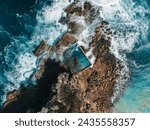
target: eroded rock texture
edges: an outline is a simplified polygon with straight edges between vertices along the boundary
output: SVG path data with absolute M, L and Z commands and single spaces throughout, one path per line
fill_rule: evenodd
M 39 47 L 34 54 L 39 58 L 39 69 L 32 78 L 37 80 L 37 85 L 34 85 L 27 88 L 22 87 L 18 90 L 12 92 L 8 94 L 7 100 L 2 108 L 2 112 L 110 112 L 113 106 L 111 99 L 114 93 L 114 89 L 116 81 L 118 74 L 117 75 L 119 61 L 110 53 L 109 48 L 111 44 L 111 39 L 108 35 L 112 35 L 111 29 L 108 28 L 107 29 L 108 23 L 99 18 L 99 10 L 92 7 L 91 3 L 85 2 L 83 7 L 77 6 L 79 2 L 75 2 L 66 9 L 68 16 L 68 23 L 69 29 L 67 33 L 61 38 L 55 46 L 49 46 L 46 42 L 42 41 Z M 90 67 L 78 73 L 71 73 L 70 68 L 60 60 L 67 48 L 68 48 L 79 40 L 78 38 L 84 29 L 84 26 L 73 20 L 74 15 L 77 17 L 84 17 L 86 23 L 89 25 L 91 24 L 91 28 L 96 25 L 91 23 L 93 23 L 97 17 L 99 21 L 93 31 L 92 40 L 90 41 L 89 48 L 92 48 L 92 53 L 95 58 L 94 64 Z M 89 51 L 89 49 L 82 46 L 81 47 L 85 53 Z M 51 60 L 54 53 L 56 58 L 55 61 Z M 103 31 L 104 28 L 107 28 L 106 32 Z M 61 18 L 61 22 L 64 20 Z

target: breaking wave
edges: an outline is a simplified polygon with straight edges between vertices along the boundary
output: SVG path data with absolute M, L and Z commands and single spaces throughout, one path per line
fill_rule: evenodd
M 120 76 L 117 81 L 115 92 L 114 96 L 112 98 L 112 102 L 114 102 L 122 95 L 124 91 L 124 87 L 128 87 L 125 85 L 129 79 L 130 75 L 130 69 L 129 71 L 130 62 L 131 62 L 129 58 L 128 59 L 128 54 L 132 53 L 134 49 L 138 46 L 143 46 L 141 45 L 147 44 L 149 32 L 149 24 L 150 24 L 148 15 L 149 15 L 150 10 L 148 5 L 145 1 L 141 1 L 135 0 L 137 1 L 129 0 L 99 0 L 93 0 L 92 2 L 94 3 L 97 8 L 97 5 L 100 9 L 102 19 L 103 18 L 108 21 L 110 26 L 116 33 L 116 35 L 111 36 L 112 42 L 110 49 L 111 53 L 112 53 L 120 60 L 123 67 L 123 69 L 122 70 L 118 72 Z
M 86 0 L 93 4 L 95 8 L 99 10 L 101 18 L 109 22 L 109 26 L 115 34 L 111 36 L 112 42 L 110 50 L 121 62 L 123 69 L 118 72 L 120 76 L 117 81 L 115 92 L 114 96 L 112 98 L 112 102 L 115 102 L 120 96 L 124 90 L 125 85 L 131 77 L 129 67 L 134 72 L 132 80 L 136 80 L 135 76 L 142 74 L 147 70 L 145 66 L 149 65 L 149 61 L 142 60 L 141 62 L 142 56 L 139 60 L 140 55 L 140 51 L 146 58 L 150 55 L 148 47 L 150 43 L 148 37 L 150 36 L 149 32 L 150 18 L 150 10 L 146 0 L 145 1 L 139 0 Z M 74 0 L 54 0 L 47 4 L 42 1 L 41 4 L 42 8 L 37 10 L 36 15 L 36 26 L 26 24 L 25 27 L 28 31 L 32 30 L 31 38 L 23 34 L 17 37 L 11 37 L 12 42 L 5 47 L 4 51 L 1 51 L 0 54 L 4 56 L 0 71 L 2 71 L 0 74 L 5 74 L 0 76 L 0 85 L 3 90 L 0 94 L 3 102 L 6 97 L 6 92 L 10 91 L 19 87 L 21 82 L 26 81 L 34 71 L 37 67 L 36 58 L 32 53 L 38 45 L 41 40 L 46 40 L 49 44 L 53 45 L 57 37 L 68 29 L 66 24 L 63 25 L 59 23 L 60 16 L 67 17 L 63 10 L 66 7 Z M 94 25 L 85 25 L 84 19 L 76 17 L 71 20 L 80 21 L 86 29 L 79 38 L 80 38 L 79 44 L 84 45 L 86 49 L 90 46 L 84 43 L 89 43 L 91 36 L 94 32 L 91 27 L 95 29 L 98 19 L 96 19 Z M 26 15 L 22 15 L 16 14 L 16 17 L 20 18 L 25 17 L 27 18 L 31 16 Z M 85 0 L 81 0 L 81 4 L 83 4 Z M 140 70 L 144 66 L 145 71 Z M 132 86 L 137 86 L 132 84 L 130 88 L 132 89 Z M 132 93 L 132 92 L 127 89 L 127 92 Z M 118 107 L 119 105 L 115 108 L 119 111 Z M 10 33 L 6 33 L 6 36 L 11 36 L 7 35 Z M 125 100 L 124 96 L 122 100 Z M 139 67 L 140 69 L 135 69 Z M 119 104 L 124 104 L 122 102 Z M 145 80 L 148 81 L 148 79 Z
M 36 11 L 36 15 L 35 20 L 36 20 L 36 25 L 32 24 L 30 23 L 32 23 L 31 19 L 34 19 L 30 15 L 26 14 L 20 14 L 16 13 L 16 17 L 18 20 L 23 19 L 24 23 L 23 22 L 25 29 L 29 32 L 31 32 L 30 36 L 29 36 L 24 33 L 23 33 L 19 36 L 13 37 L 12 35 L 10 44 L 7 44 L 2 52 L 0 52 L 0 55 L 2 55 L 3 61 L 1 65 L 0 74 L 0 85 L 1 89 L 0 94 L 0 100 L 1 104 L 5 101 L 7 93 L 15 89 L 19 88 L 21 83 L 24 82 L 28 81 L 29 78 L 34 72 L 37 68 L 37 60 L 33 53 L 32 53 L 42 40 L 46 40 L 48 43 L 52 45 L 56 38 L 67 29 L 67 26 L 59 23 L 59 19 L 63 16 L 67 15 L 63 12 L 63 9 L 69 5 L 72 1 L 60 0 L 53 0 L 55 1 L 50 1 L 42 2 L 44 1 L 37 2 L 34 4 L 38 4 L 39 8 L 37 9 L 34 7 Z M 1 28 L 0 28 L 1 31 L 3 29 Z M 34 10 L 30 10 L 31 12 Z

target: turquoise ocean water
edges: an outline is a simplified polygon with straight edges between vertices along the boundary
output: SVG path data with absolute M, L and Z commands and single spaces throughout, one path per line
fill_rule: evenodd
M 50 35 L 52 38 L 56 34 L 63 33 L 66 28 L 61 27 L 58 23 L 56 15 L 59 17 L 61 10 L 52 7 L 52 10 L 55 10 L 57 15 L 51 11 L 51 7 L 55 4 L 57 4 L 57 0 L 0 0 L 0 102 L 1 106 L 5 100 L 7 92 L 11 91 L 18 88 L 22 82 L 26 81 L 32 73 L 36 68 L 36 58 L 32 53 L 39 44 L 41 40 L 53 41 L 55 39 L 50 39 Z M 108 21 L 111 27 L 119 33 L 117 40 L 115 39 L 110 49 L 112 53 L 124 63 L 127 67 L 129 71 L 128 77 L 129 81 L 124 84 L 127 84 L 124 93 L 115 104 L 115 110 L 118 112 L 150 112 L 150 1 L 148 0 L 90 0 L 95 4 L 102 9 L 101 16 Z M 118 88 L 122 88 L 121 84 L 118 84 Z M 120 78 L 120 83 L 122 82 Z

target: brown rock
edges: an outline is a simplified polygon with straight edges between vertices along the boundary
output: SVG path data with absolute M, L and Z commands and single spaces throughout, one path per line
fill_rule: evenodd
M 24 94 L 25 95 L 30 95 L 30 98 L 32 98 L 32 102 L 28 100 L 24 103 L 28 103 L 27 108 L 23 109 L 24 111 L 37 112 L 110 112 L 113 105 L 111 101 L 111 98 L 114 92 L 114 87 L 118 76 L 117 71 L 121 67 L 117 68 L 117 64 L 119 64 L 119 62 L 114 55 L 110 53 L 109 48 L 112 40 L 107 40 L 106 37 L 107 34 L 104 34 L 101 29 L 106 27 L 108 24 L 108 22 L 104 21 L 98 25 L 95 30 L 95 34 L 91 43 L 90 42 L 90 46 L 93 47 L 93 53 L 96 58 L 96 60 L 92 68 L 88 68 L 81 72 L 72 74 L 68 69 L 64 63 L 62 62 L 58 64 L 53 64 L 47 63 L 49 60 L 50 54 L 54 53 L 58 56 L 63 55 L 66 49 L 77 41 L 77 38 L 75 38 L 74 34 L 78 34 L 81 27 L 75 22 L 68 21 L 70 31 L 64 35 L 60 41 L 53 47 L 49 46 L 46 42 L 42 41 L 38 49 L 36 50 L 35 55 L 39 58 L 46 52 L 48 53 L 40 60 L 39 65 L 39 69 L 34 76 L 37 79 L 43 82 L 37 82 L 36 89 L 29 89 L 21 95 L 22 98 Z M 79 2 L 75 2 L 69 6 L 66 10 L 67 14 L 68 12 L 69 21 L 72 14 L 79 16 L 84 16 L 88 24 L 92 23 L 95 18 L 99 17 L 99 10 L 94 9 L 90 3 L 85 2 L 83 8 L 76 5 Z M 7 101 L 4 106 L 4 110 L 9 107 L 9 111 L 12 102 L 19 102 L 18 95 L 20 97 L 20 93 L 14 92 L 8 96 Z M 33 107 L 31 104 L 34 103 Z M 84 49 L 82 50 L 89 51 Z M 38 109 L 35 108 L 38 106 Z M 76 62 L 78 62 L 76 58 Z M 64 19 L 60 20 L 63 21 Z M 55 78 L 52 77 L 55 76 Z

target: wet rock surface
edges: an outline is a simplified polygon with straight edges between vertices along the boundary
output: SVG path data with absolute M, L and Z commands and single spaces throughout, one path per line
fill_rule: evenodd
M 31 85 L 25 88 L 26 87 L 20 87 L 20 89 L 18 90 L 16 90 L 8 94 L 7 99 L 7 100 L 4 104 L 3 108 L 2 108 L 1 112 L 11 112 L 9 113 L 16 112 L 36 112 L 40 111 L 43 105 L 48 101 L 48 97 L 53 97 L 51 96 L 55 93 L 52 92 L 52 85 L 56 83 L 57 81 L 58 75 L 64 72 L 68 72 L 67 71 L 63 66 L 60 66 L 60 63 L 53 61 L 49 59 L 45 64 L 46 64 L 44 71 L 41 78 L 38 80 L 37 81 L 37 85 Z
M 18 90 L 16 90 L 8 94 L 7 100 L 2 108 L 1 112 L 60 112 L 58 113 L 65 112 L 111 112 L 113 105 L 111 101 L 111 97 L 113 96 L 114 92 L 115 83 L 118 76 L 117 72 L 119 68 L 117 67 L 119 63 L 118 59 L 116 59 L 114 55 L 110 53 L 109 48 L 111 44 L 111 39 L 107 38 L 105 33 L 102 30 L 103 27 L 108 25 L 108 23 L 104 21 L 100 21 L 95 30 L 91 41 L 89 46 L 93 48 L 92 52 L 96 58 L 93 66 L 86 69 L 78 73 L 72 73 L 67 66 L 60 60 L 60 56 L 64 56 L 63 55 L 66 49 L 73 44 L 78 41 L 76 36 L 79 32 L 77 31 L 79 27 L 76 23 L 70 21 L 68 22 L 69 30 L 61 39 L 55 46 L 49 46 L 47 43 L 43 41 L 35 52 L 35 54 L 39 59 L 39 68 L 32 78 L 37 79 L 37 84 L 26 88 L 22 87 Z M 68 14 L 69 20 L 71 19 L 72 15 L 83 16 L 88 24 L 94 20 L 97 15 L 98 10 L 95 10 L 90 3 L 84 2 L 84 8 L 75 5 L 78 4 L 75 2 L 66 9 L 66 11 Z M 59 57 L 55 61 L 51 60 L 54 53 L 55 53 L 55 57 Z M 88 51 L 86 48 L 82 47 L 85 52 Z

